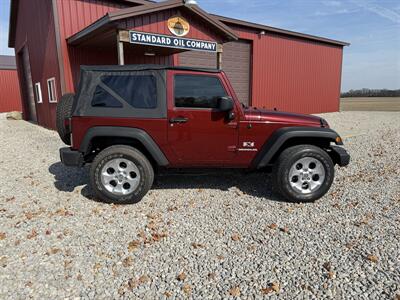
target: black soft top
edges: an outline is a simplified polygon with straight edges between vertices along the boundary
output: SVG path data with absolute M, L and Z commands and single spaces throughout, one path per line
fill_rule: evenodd
M 218 73 L 222 71 L 218 69 L 208 68 L 189 67 L 179 66 L 156 65 L 154 64 L 136 64 L 134 65 L 95 65 L 87 66 L 85 65 L 81 66 L 81 71 L 103 72 L 107 72 L 142 71 L 172 70 L 178 70 L 193 71 L 213 73 Z
M 88 66 L 81 66 L 81 73 L 79 87 L 73 104 L 72 113 L 73 116 L 98 116 L 121 117 L 156 118 L 166 118 L 167 114 L 166 95 L 166 74 L 167 70 L 183 70 L 214 73 L 219 73 L 221 70 L 212 69 L 185 67 L 174 67 L 162 65 L 154 65 L 148 64 L 142 65 L 110 65 Z M 157 105 L 153 108 L 134 108 L 128 103 L 130 99 L 123 99 L 121 90 L 134 90 L 136 86 L 141 85 L 140 80 L 135 83 L 134 76 L 152 76 L 156 82 L 156 92 L 151 90 L 142 89 L 139 97 L 146 99 L 150 97 L 157 100 Z M 121 103 L 121 108 L 109 107 L 105 106 L 101 107 L 93 105 L 92 102 L 95 94 L 100 88 Z M 113 77 L 113 76 L 121 78 L 129 76 L 132 78 L 130 85 L 125 85 L 121 82 L 120 87 L 114 90 L 105 84 L 102 79 L 108 77 Z

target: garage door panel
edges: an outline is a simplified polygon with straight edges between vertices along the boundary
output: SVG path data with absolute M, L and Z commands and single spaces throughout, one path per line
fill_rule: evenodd
M 251 43 L 247 41 L 241 40 L 240 41 L 230 42 L 223 45 L 222 63 L 223 69 L 227 75 L 240 101 L 246 105 L 250 105 L 251 65 Z M 217 68 L 217 57 L 216 53 L 201 52 L 195 51 L 188 51 L 179 54 L 179 65 L 184 66 L 210 68 Z

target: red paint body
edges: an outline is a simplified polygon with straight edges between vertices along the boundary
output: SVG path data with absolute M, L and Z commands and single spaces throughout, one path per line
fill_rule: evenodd
M 19 84 L 17 70 L 4 70 L 0 69 L 0 112 L 21 111 L 22 109 L 20 92 L 19 88 Z
M 73 141 L 72 149 L 78 150 L 88 130 L 96 126 L 104 126 L 129 127 L 141 129 L 150 135 L 169 161 L 169 168 L 186 167 L 215 167 L 238 168 L 248 168 L 258 152 L 274 131 L 282 127 L 298 126 L 321 127 L 321 119 L 314 116 L 300 115 L 249 108 L 243 109 L 224 72 L 214 74 L 190 71 L 167 70 L 167 101 L 168 115 L 166 119 L 113 118 L 105 117 L 73 117 L 71 122 Z M 235 118 L 230 121 L 226 119 L 226 113 L 209 109 L 176 108 L 174 104 L 174 78 L 175 74 L 215 76 L 219 77 L 227 93 L 234 101 L 234 108 Z M 188 123 L 178 124 L 170 124 L 168 119 L 182 117 L 188 118 Z M 250 141 L 255 143 L 251 151 L 243 150 L 243 144 Z

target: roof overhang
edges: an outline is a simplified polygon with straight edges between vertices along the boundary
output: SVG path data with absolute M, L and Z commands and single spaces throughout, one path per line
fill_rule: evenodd
M 227 24 L 232 24 L 246 27 L 263 31 L 277 33 L 283 35 L 309 40 L 340 46 L 349 46 L 351 43 L 331 39 L 297 32 L 292 31 L 259 24 L 222 16 L 218 15 L 211 15 L 216 18 L 220 21 Z
M 238 40 L 238 35 L 226 25 L 200 8 L 196 5 L 185 5 L 182 0 L 170 0 L 168 1 L 154 3 L 150 3 L 145 5 L 123 9 L 112 12 L 110 12 L 104 16 L 79 32 L 71 36 L 67 40 L 68 44 L 73 45 L 79 45 L 90 39 L 94 38 L 100 34 L 104 34 L 113 30 L 120 29 L 118 21 L 129 18 L 141 15 L 153 13 L 175 8 L 182 8 L 192 13 L 201 18 L 217 31 L 222 36 L 224 41 Z

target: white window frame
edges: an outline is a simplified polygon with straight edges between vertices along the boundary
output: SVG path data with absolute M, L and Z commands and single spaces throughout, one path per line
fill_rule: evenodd
M 47 83 L 48 95 L 49 103 L 57 103 L 57 96 L 56 85 L 56 81 L 55 77 L 54 77 L 47 79 Z M 52 91 L 53 88 L 53 95 L 51 89 Z M 52 89 L 51 88 L 49 87 L 52 87 Z
M 39 103 L 43 103 L 42 95 L 41 86 L 40 82 L 36 82 L 38 83 L 35 83 L 35 90 L 36 102 Z

